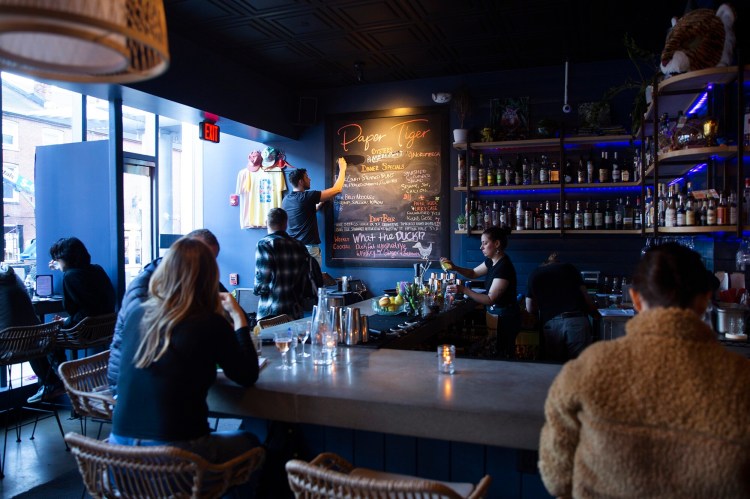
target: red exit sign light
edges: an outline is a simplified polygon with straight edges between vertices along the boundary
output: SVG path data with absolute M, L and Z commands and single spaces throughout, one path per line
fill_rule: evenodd
M 220 130 L 219 126 L 210 122 L 205 121 L 201 122 L 199 127 L 200 131 L 200 139 L 216 143 L 220 143 Z

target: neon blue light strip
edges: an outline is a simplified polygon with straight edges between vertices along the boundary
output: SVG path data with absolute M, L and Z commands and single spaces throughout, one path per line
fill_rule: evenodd
M 695 174 L 701 171 L 707 167 L 707 163 L 705 163 L 697 165 L 690 170 L 688 171 L 687 175 Z
M 708 96 L 708 91 L 705 91 L 697 101 L 693 107 L 685 113 L 688 115 L 688 116 L 694 114 L 706 103 Z M 709 84 L 709 91 L 712 87 L 711 84 L 710 86 Z

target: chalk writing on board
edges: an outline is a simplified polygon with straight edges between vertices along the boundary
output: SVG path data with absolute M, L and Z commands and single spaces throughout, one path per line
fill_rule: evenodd
M 334 118 L 328 124 L 328 151 L 330 158 L 346 155 L 361 155 L 361 164 L 349 165 L 342 193 L 335 198 L 330 218 L 327 222 L 328 263 L 340 261 L 349 264 L 381 264 L 386 261 L 400 262 L 421 259 L 438 259 L 447 243 L 446 230 L 443 221 L 447 215 L 446 199 L 442 180 L 446 152 L 444 111 L 435 109 L 408 116 L 379 116 L 375 113 L 368 113 L 360 118 Z

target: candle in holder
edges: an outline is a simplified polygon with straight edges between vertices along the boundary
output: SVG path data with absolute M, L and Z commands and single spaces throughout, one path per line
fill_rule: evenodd
M 452 374 L 455 372 L 455 346 L 445 344 L 437 347 L 438 365 L 439 373 Z

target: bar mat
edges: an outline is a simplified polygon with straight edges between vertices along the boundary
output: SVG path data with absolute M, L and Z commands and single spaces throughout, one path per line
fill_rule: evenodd
M 389 316 L 385 315 L 379 315 L 375 314 L 368 316 L 368 325 L 369 329 L 383 332 L 387 332 L 398 327 L 399 324 L 406 322 L 409 318 L 406 313 L 401 313 L 401 314 Z

